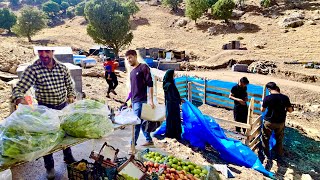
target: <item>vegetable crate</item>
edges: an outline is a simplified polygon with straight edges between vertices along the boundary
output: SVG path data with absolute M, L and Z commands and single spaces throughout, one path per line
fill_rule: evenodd
M 94 180 L 99 179 L 97 170 L 94 165 L 93 163 L 89 163 L 88 161 L 83 159 L 83 160 L 71 164 L 67 166 L 68 176 L 69 180 Z

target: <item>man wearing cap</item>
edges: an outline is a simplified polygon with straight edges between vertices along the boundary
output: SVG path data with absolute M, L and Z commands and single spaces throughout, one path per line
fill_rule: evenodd
M 280 93 L 280 88 L 273 82 L 266 83 L 266 87 L 271 94 L 267 96 L 263 99 L 261 110 L 263 112 L 267 110 L 266 114 L 264 118 L 264 122 L 262 132 L 262 144 L 264 151 L 265 155 L 269 158 L 271 158 L 271 155 L 269 151 L 269 140 L 273 130 L 275 133 L 275 137 L 276 141 L 275 150 L 276 153 L 279 158 L 283 155 L 283 144 L 284 132 L 286 116 L 287 112 L 293 112 L 293 108 L 288 97 L 289 96 L 284 95 Z
M 58 62 L 53 58 L 53 54 L 54 50 L 49 47 L 43 47 L 38 49 L 38 53 L 39 59 L 35 61 L 32 65 L 28 66 L 24 72 L 20 80 L 14 88 L 12 93 L 15 101 L 16 105 L 21 104 L 28 104 L 24 98 L 24 95 L 28 90 L 32 85 L 35 90 L 35 95 L 39 105 L 43 105 L 49 108 L 60 110 L 64 108 L 68 103 L 73 103 L 75 98 L 75 93 L 72 80 L 69 72 L 66 66 Z M 53 155 L 51 154 L 44 156 L 44 161 L 45 167 L 47 171 L 47 179 L 54 179 L 55 175 Z M 75 162 L 75 161 L 72 155 L 71 148 L 66 148 L 68 149 L 63 150 L 64 160 L 67 164 Z

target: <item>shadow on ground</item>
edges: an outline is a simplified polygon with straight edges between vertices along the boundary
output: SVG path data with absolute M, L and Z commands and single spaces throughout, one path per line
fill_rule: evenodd
M 142 26 L 147 25 L 149 26 L 150 24 L 147 18 L 137 17 L 134 18 L 130 21 L 131 25 L 131 29 L 134 30 L 136 30 L 138 26 Z

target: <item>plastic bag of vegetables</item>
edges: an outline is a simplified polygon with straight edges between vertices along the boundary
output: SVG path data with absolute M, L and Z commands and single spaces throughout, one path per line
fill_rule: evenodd
M 113 130 L 113 125 L 111 121 L 108 116 L 110 114 L 110 110 L 108 109 L 107 105 L 97 101 L 85 99 L 85 100 L 78 101 L 74 103 L 69 105 L 62 110 L 63 112 L 61 118 L 62 122 L 61 126 L 64 131 L 69 135 L 74 137 L 83 138 L 90 138 L 97 139 L 109 135 Z
M 50 109 L 44 106 L 35 106 L 31 107 L 26 105 L 19 105 L 17 110 L 11 114 L 8 118 L 6 118 L 2 124 L 2 127 L 0 131 L 0 146 L 1 154 L 5 156 L 20 160 L 27 161 L 31 161 L 45 155 L 53 149 L 57 144 L 61 142 L 64 136 L 64 133 L 60 127 L 60 120 L 58 116 L 58 112 L 56 110 Z

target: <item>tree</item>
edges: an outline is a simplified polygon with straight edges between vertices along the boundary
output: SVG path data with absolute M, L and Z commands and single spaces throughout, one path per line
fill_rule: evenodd
M 46 15 L 42 12 L 36 8 L 30 7 L 26 7 L 21 10 L 21 14 L 17 19 L 17 24 L 13 27 L 13 31 L 18 35 L 20 36 L 27 37 L 29 42 L 31 42 L 31 36 L 35 35 L 38 32 L 42 29 L 46 27 L 46 23 L 47 23 L 46 19 Z
M 181 1 L 183 0 L 163 0 L 162 2 L 165 4 L 163 5 L 170 6 L 168 7 L 172 8 L 173 11 L 176 11 L 178 8 L 179 3 L 183 2 Z
M 73 18 L 75 16 L 74 9 L 73 7 L 69 7 L 66 11 L 66 14 L 68 18 Z
M 227 23 L 229 18 L 231 17 L 233 9 L 235 8 L 235 4 L 233 0 L 218 0 L 218 2 L 214 4 L 213 9 L 213 14 L 216 18 L 225 20 L 226 24 Z
M 81 0 L 68 0 L 68 1 L 71 6 L 75 6 L 81 2 L 83 1 Z
M 10 4 L 10 6 L 14 7 L 19 5 L 20 4 L 20 0 L 9 0 Z
M 44 3 L 42 6 L 43 11 L 47 13 L 50 16 L 55 16 L 60 10 L 60 5 L 58 3 L 51 1 L 47 1 L 49 2 Z
M 85 7 L 85 2 L 82 2 L 78 4 L 75 9 L 75 14 L 78 16 L 84 16 L 85 15 L 84 11 Z
M 186 16 L 195 21 L 196 24 L 196 20 L 201 17 L 203 13 L 207 10 L 208 4 L 207 0 L 187 0 L 186 5 Z
M 7 8 L 2 8 L 4 9 L 0 9 L 0 28 L 7 29 L 11 34 L 11 29 L 16 23 L 17 19 L 16 15 Z
M 64 11 L 65 13 L 66 11 L 69 7 L 70 6 L 68 2 L 62 2 L 60 6 L 60 9 Z
M 51 0 L 51 1 L 56 3 L 60 5 L 62 2 L 62 0 Z
M 213 7 L 213 5 L 219 0 L 207 0 L 208 9 Z
M 87 17 L 88 21 L 87 31 L 88 35 L 92 37 L 95 42 L 103 45 L 112 47 L 117 57 L 118 57 L 120 50 L 130 44 L 133 38 L 133 34 L 130 31 L 130 16 L 128 12 L 126 7 L 125 7 L 120 3 L 116 0 L 91 0 L 86 4 L 85 11 L 85 16 Z
M 140 10 L 138 6 L 137 5 L 134 0 L 130 0 L 128 1 L 123 1 L 126 3 L 122 4 L 127 8 L 129 14 L 133 16 Z

